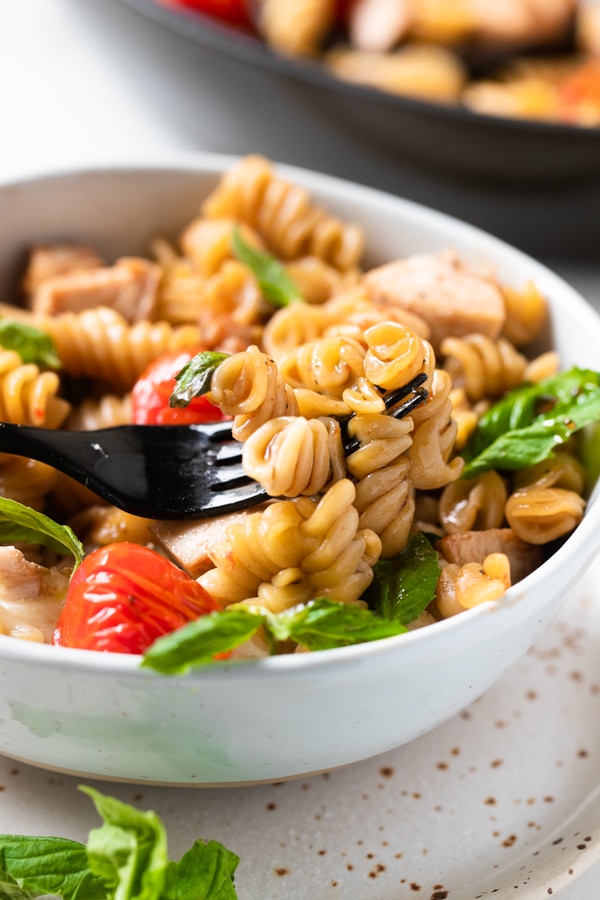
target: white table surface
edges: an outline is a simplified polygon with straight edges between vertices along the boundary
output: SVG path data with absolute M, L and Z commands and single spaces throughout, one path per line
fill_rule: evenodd
M 142 17 L 114 0 L 0 0 L 0 178 L 87 162 L 152 157 L 164 150 L 207 150 L 238 154 L 259 152 L 274 160 L 304 165 L 392 190 L 402 183 L 399 161 L 341 133 L 300 99 L 291 109 L 284 88 L 266 75 L 222 58 Z M 26 779 L 14 780 L 9 795 L 0 793 L 0 831 L 12 831 L 17 807 L 20 833 L 39 833 L 51 802 L 54 832 L 79 837 L 69 804 L 60 805 L 60 783 L 46 779 L 36 778 L 39 793 L 26 788 Z M 597 264 L 547 260 L 600 309 L 600 251 Z M 598 900 L 600 871 L 597 866 L 560 892 L 561 900 Z M 435 189 L 423 181 L 420 194 L 435 207 Z M 165 801 L 178 793 L 165 788 Z

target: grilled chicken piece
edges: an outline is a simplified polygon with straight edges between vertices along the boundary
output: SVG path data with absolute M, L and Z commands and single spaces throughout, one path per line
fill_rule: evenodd
M 472 562 L 482 563 L 487 555 L 494 553 L 503 553 L 508 557 L 510 565 L 511 583 L 515 584 L 541 565 L 544 558 L 541 548 L 527 543 L 518 538 L 510 528 L 501 528 L 467 532 L 448 535 L 437 542 L 436 548 L 445 560 L 460 566 Z
M 505 302 L 500 288 L 491 278 L 468 267 L 456 253 L 446 252 L 436 255 L 418 254 L 383 265 L 366 273 L 363 279 L 375 302 L 387 302 L 403 307 L 425 320 L 431 329 L 431 342 L 437 350 L 442 338 L 449 335 L 462 336 L 473 333 L 480 333 L 495 339 L 500 333 L 506 317 Z
M 30 305 L 32 297 L 39 286 L 49 279 L 72 272 L 96 268 L 101 266 L 105 263 L 97 254 L 95 250 L 85 245 L 65 243 L 56 244 L 40 244 L 31 248 L 25 274 L 22 281 L 22 286 L 26 296 L 26 302 Z
M 44 315 L 58 315 L 65 312 L 79 312 L 85 309 L 99 306 L 112 307 L 131 323 L 144 319 L 152 319 L 156 305 L 160 273 L 159 266 L 142 258 L 132 257 L 122 257 L 112 266 L 105 266 L 75 270 L 48 278 L 39 283 L 31 298 L 30 305 L 34 313 Z

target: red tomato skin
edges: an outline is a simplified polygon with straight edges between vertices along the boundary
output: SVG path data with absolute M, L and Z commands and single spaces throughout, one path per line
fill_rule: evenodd
M 252 24 L 245 0 L 160 0 L 166 6 L 181 6 L 190 8 L 243 29 L 252 30 Z
M 219 606 L 197 581 L 157 552 L 141 545 L 124 542 L 101 547 L 85 557 L 73 576 L 53 637 L 55 645 L 100 651 L 133 654 L 141 654 L 159 637 L 172 631 L 203 615 L 218 610 Z
M 134 424 L 149 425 L 182 425 L 223 420 L 224 414 L 204 396 L 195 397 L 187 407 L 169 407 L 169 399 L 176 385 L 175 375 L 203 348 L 193 348 L 188 350 L 181 350 L 166 354 L 153 361 L 138 379 L 132 390 L 132 419 Z

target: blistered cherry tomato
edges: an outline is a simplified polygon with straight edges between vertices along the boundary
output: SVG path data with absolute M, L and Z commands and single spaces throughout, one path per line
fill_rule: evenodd
M 134 424 L 151 425 L 181 425 L 223 420 L 223 413 L 204 396 L 195 397 L 188 406 L 170 408 L 169 399 L 176 385 L 175 377 L 201 348 L 173 352 L 160 357 L 151 363 L 135 384 L 132 391 L 132 417 Z
M 73 576 L 53 637 L 54 645 L 93 650 L 132 654 L 142 654 L 157 638 L 217 609 L 218 605 L 199 583 L 165 557 L 147 547 L 127 542 L 112 544 L 94 551 L 85 557 Z

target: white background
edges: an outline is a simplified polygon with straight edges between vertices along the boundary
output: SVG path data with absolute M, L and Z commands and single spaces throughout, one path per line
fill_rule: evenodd
M 399 192 L 409 176 L 392 153 L 377 150 L 364 139 L 341 132 L 300 93 L 239 62 L 223 58 L 141 16 L 113 0 L 0 0 L 0 179 L 76 163 L 153 157 L 165 150 L 208 150 L 239 154 L 259 152 L 275 160 L 308 166 Z M 46 798 L 33 796 L 13 783 L 10 804 L 0 792 L 0 831 L 11 831 L 10 805 L 20 801 L 20 825 L 40 833 Z M 546 259 L 600 308 L 600 252 L 598 262 L 578 263 L 564 259 Z M 594 870 L 560 893 L 561 900 L 596 900 L 600 894 L 597 882 L 600 871 Z M 413 191 L 433 206 L 442 205 L 445 198 L 440 184 L 411 174 Z M 77 831 L 65 802 L 64 835 Z

